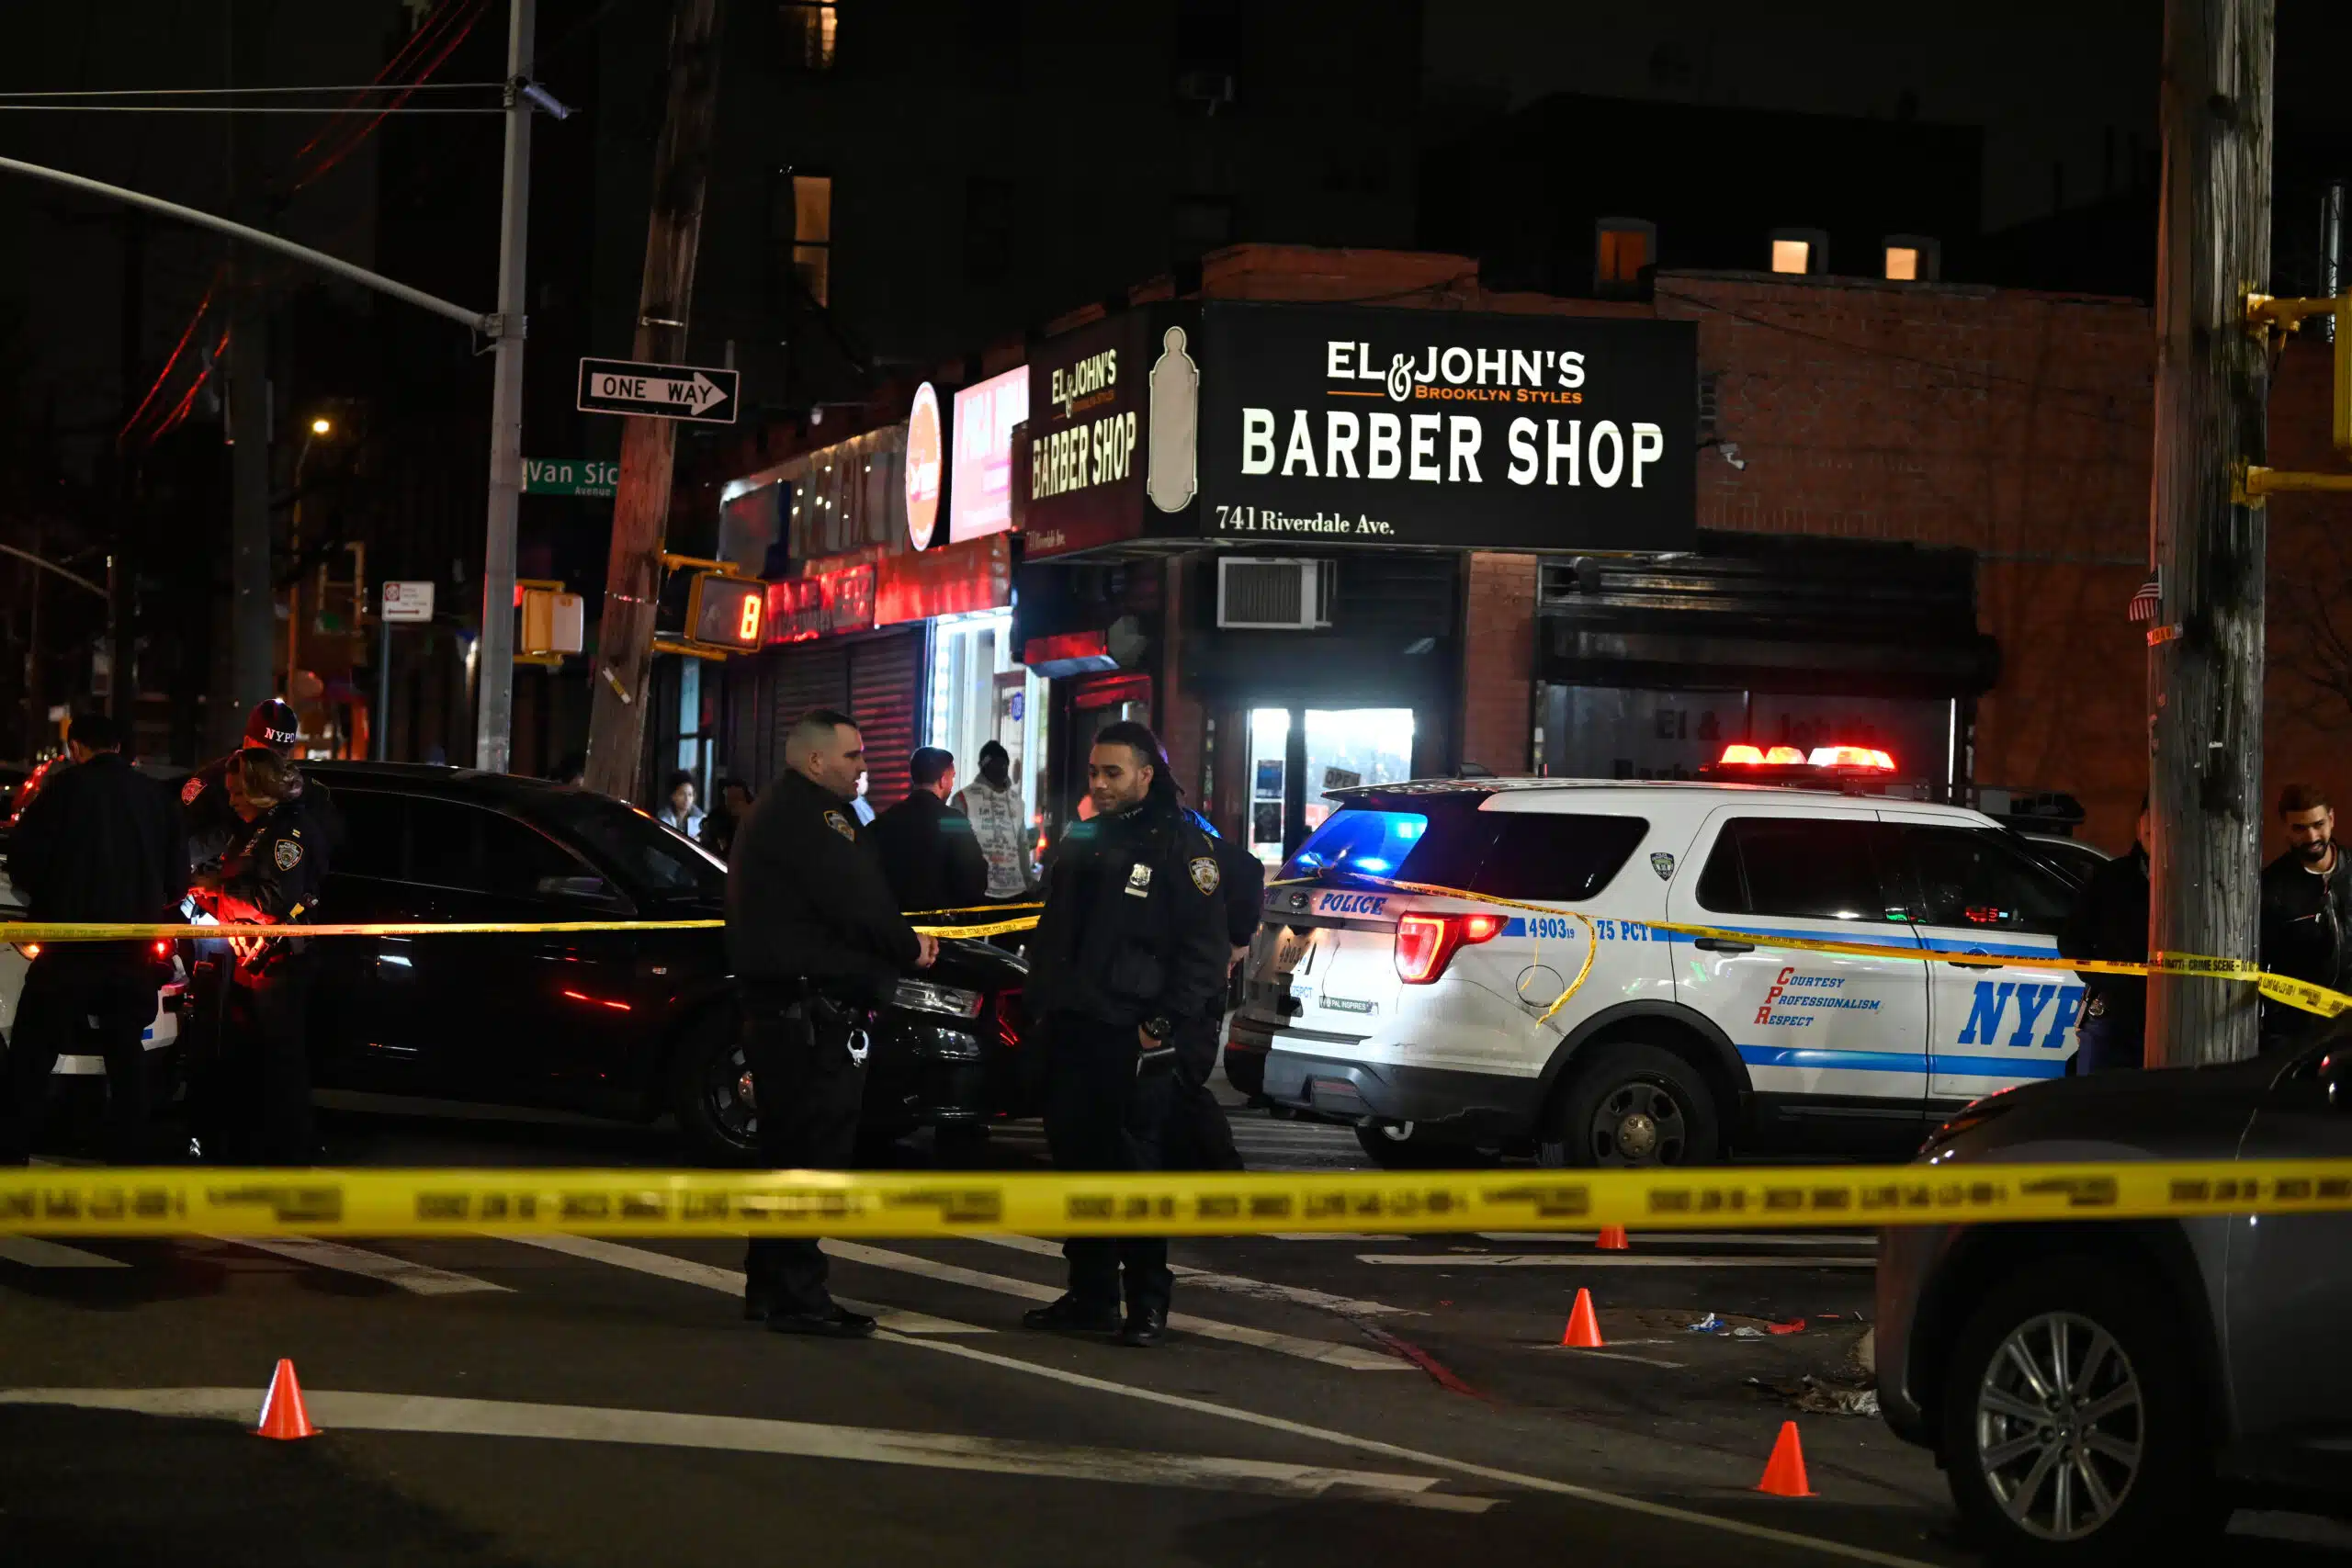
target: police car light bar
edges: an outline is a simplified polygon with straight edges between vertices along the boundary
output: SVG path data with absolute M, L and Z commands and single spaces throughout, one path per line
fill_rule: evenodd
M 1806 766 L 1811 768 L 1892 773 L 1897 768 L 1890 754 L 1884 750 L 1841 744 L 1815 747 L 1809 755 L 1793 746 L 1778 745 L 1766 751 L 1750 743 L 1735 743 L 1725 747 L 1716 766 L 1724 767 L 1750 766 Z

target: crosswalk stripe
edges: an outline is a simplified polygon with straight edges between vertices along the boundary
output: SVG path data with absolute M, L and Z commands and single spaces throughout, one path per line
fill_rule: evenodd
M 0 1236 L 0 1259 L 35 1269 L 123 1269 L 130 1266 L 119 1260 L 34 1236 L 11 1235 Z
M 653 1249 L 632 1247 L 596 1238 L 561 1235 L 499 1233 L 502 1239 L 717 1291 L 741 1298 L 748 1283 L 742 1272 L 683 1258 Z M 844 1297 L 835 1297 L 840 1305 L 874 1316 L 881 1327 L 903 1334 L 982 1334 L 993 1332 L 987 1327 Z
M 1644 1268 L 1749 1269 L 1875 1269 L 1875 1258 L 1847 1256 L 1714 1256 L 1595 1252 L 1566 1254 L 1358 1254 L 1357 1261 L 1372 1265 L 1473 1269 L 1521 1268 L 1637 1269 Z
M 647 1445 L 1155 1486 L 1205 1489 L 1295 1497 L 1331 1497 L 1481 1514 L 1499 1500 L 1434 1490 L 1438 1477 L 1238 1458 L 1088 1447 L 953 1434 L 880 1429 L 766 1418 L 314 1389 L 306 1394 L 306 1406 L 330 1430 L 398 1431 Z M 42 1404 L 251 1423 L 254 1399 L 251 1390 L 218 1388 L 0 1390 L 0 1404 Z
M 1372 1371 L 1410 1371 L 1409 1363 L 1364 1348 L 1267 1331 L 1171 1312 L 1169 1325 L 1179 1332 L 1250 1346 L 1347 1370 Z M 1063 1293 L 1059 1289 L 857 1243 L 828 1240 L 821 1244 L 828 1254 L 846 1261 L 1042 1303 L 1053 1302 Z M 1048 1244 L 1058 1258 L 1058 1244 Z
M 1170 1271 L 1180 1280 L 1206 1289 L 1306 1307 L 1351 1318 L 1425 1314 L 1414 1310 L 1341 1296 L 1307 1288 L 1287 1285 L 1171 1263 Z M 1039 1256 L 1061 1258 L 1060 1243 L 1043 1238 L 998 1233 L 976 1235 L 970 1238 Z
M 213 1239 L 280 1256 L 314 1266 L 381 1280 L 417 1295 L 438 1296 L 482 1292 L 508 1293 L 508 1286 L 320 1238 L 300 1236 L 258 1237 L 220 1236 Z

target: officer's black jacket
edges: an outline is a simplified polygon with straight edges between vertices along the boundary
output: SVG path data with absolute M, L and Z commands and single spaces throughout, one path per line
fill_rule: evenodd
M 241 827 L 222 855 L 219 874 L 220 894 L 274 923 L 299 923 L 312 915 L 319 906 L 335 834 L 324 795 L 313 796 L 306 788 Z M 243 911 L 227 905 L 221 910 L 223 919 L 236 919 Z
M 775 983 L 806 982 L 829 996 L 877 1006 L 887 1003 L 899 975 L 920 956 L 920 941 L 901 913 L 850 806 L 796 772 L 788 772 L 759 798 L 736 834 L 727 878 L 727 949 L 732 971 L 742 981 Z
M 187 886 L 188 865 L 178 811 L 166 786 L 139 773 L 118 753 L 107 752 L 56 772 L 25 810 L 10 844 L 9 875 L 27 901 L 29 918 L 45 921 L 154 922 L 177 919 L 176 907 Z
M 1187 808 L 1184 816 L 1211 839 L 1220 870 L 1229 946 L 1245 947 L 1252 942 L 1261 921 L 1265 868 L 1262 863 L 1244 847 L 1221 836 L 1204 815 Z
M 899 908 L 906 911 L 930 911 L 973 907 L 986 899 L 989 866 L 967 816 L 947 807 L 933 792 L 919 788 L 878 816 L 865 831 L 873 841 Z
M 1035 1018 L 1064 1013 L 1111 1025 L 1135 1026 L 1155 1016 L 1166 1016 L 1187 1038 L 1205 1021 L 1212 1028 L 1222 1009 L 1229 945 L 1216 846 L 1170 802 L 1149 800 L 1132 812 L 1075 823 L 1065 835 L 1046 875 L 1045 907 L 1029 949 L 1031 969 L 1023 1008 Z
M 2147 852 L 2135 842 L 2131 852 L 2099 865 L 2077 896 L 2075 906 L 2060 935 L 2060 952 L 2069 957 L 2109 962 L 2145 962 L 2150 903 Z M 2086 988 L 2083 1016 L 2105 1018 L 2127 1037 L 2137 1038 L 2144 1027 L 2145 981 L 2140 976 L 2091 972 L 2081 974 Z

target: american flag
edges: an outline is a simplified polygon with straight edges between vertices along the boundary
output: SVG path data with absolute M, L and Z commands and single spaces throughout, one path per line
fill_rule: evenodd
M 2151 578 L 2142 584 L 2129 602 L 2128 619 L 2134 623 L 2151 622 L 2156 618 L 2159 607 L 2160 585 L 2158 579 Z

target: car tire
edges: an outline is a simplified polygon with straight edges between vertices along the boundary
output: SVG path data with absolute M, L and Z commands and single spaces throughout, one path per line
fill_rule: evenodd
M 741 1168 L 757 1163 L 756 1108 L 748 1096 L 749 1075 L 732 1008 L 711 1008 L 690 1022 L 671 1058 L 667 1099 L 692 1156 L 706 1164 Z
M 1469 1152 L 1464 1145 L 1437 1139 L 1413 1122 L 1382 1122 L 1357 1124 L 1353 1132 L 1366 1156 L 1382 1168 L 1393 1170 L 1437 1169 L 1461 1165 Z
M 1713 1090 L 1704 1076 L 1684 1058 L 1657 1045 L 1620 1041 L 1589 1049 L 1575 1066 L 1539 1145 L 1538 1162 L 1551 1168 L 1630 1168 L 1712 1164 L 1720 1156 L 1722 1119 Z
M 1938 1450 L 1965 1533 L 1995 1562 L 2055 1565 L 2183 1560 L 2198 1540 L 2218 1534 L 2229 1515 L 2214 1478 L 2200 1393 L 2184 1351 L 2185 1325 L 2162 1287 L 2137 1269 L 2086 1261 L 2038 1262 L 1995 1286 L 1961 1328 L 1946 1374 Z M 2053 1424 L 2018 1360 L 2020 1353 L 2047 1379 L 2062 1339 L 2077 1387 Z M 2086 1495 L 2097 1517 L 2072 1513 Z

